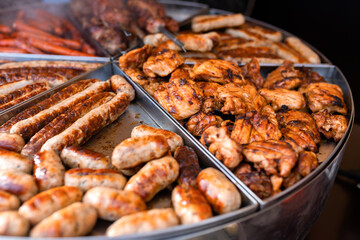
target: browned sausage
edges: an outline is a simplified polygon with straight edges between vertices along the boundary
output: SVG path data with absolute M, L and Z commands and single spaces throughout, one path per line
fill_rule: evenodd
M 212 210 L 209 204 L 205 198 L 202 194 L 197 188 L 190 186 L 186 186 L 178 185 L 173 189 L 172 194 L 172 202 L 174 209 L 176 213 L 180 219 L 182 224 L 189 224 L 196 223 L 208 218 L 212 217 Z
M 19 215 L 17 211 L 3 211 L 5 212 L 0 212 L 0 235 L 11 236 L 26 236 L 28 232 L 30 225 L 28 221 L 20 215 Z
M 113 188 L 119 190 L 123 189 L 126 183 L 126 178 L 120 173 L 114 170 L 106 169 L 99 169 L 97 170 L 76 168 L 78 169 L 71 169 L 65 172 L 65 185 L 78 187 L 80 189 L 84 192 L 92 188 L 100 186 Z
M 89 80 L 84 80 L 73 84 L 61 90 L 55 94 L 48 98 L 27 109 L 13 117 L 8 121 L 3 124 L 0 128 L 0 132 L 9 132 L 13 125 L 25 119 L 29 118 L 46 109 L 47 109 L 65 99 L 83 90 L 88 87 L 95 82 L 100 81 L 95 79 L 87 79 Z M 0 69 L 1 67 L 4 65 L 0 65 Z
M 61 152 L 61 158 L 64 163 L 70 168 L 79 168 L 100 169 L 110 169 L 112 168 L 110 160 L 110 158 L 100 153 L 96 152 L 86 149 L 75 146 L 71 146 L 64 148 Z
M 0 148 L 0 171 L 8 171 L 6 170 L 15 171 L 19 171 L 27 173 L 31 173 L 33 167 L 33 163 L 31 159 L 27 158 L 27 157 L 15 152 L 3 149 Z
M 146 136 L 129 138 L 125 140 L 115 147 L 112 154 L 112 163 L 116 168 L 121 169 L 125 169 L 135 167 L 140 164 L 155 159 L 159 158 L 165 155 L 170 149 L 166 138 L 160 135 L 150 135 Z
M 48 86 L 48 83 L 44 82 L 35 82 L 37 83 L 26 85 L 26 86 L 15 90 L 5 95 L 1 95 L 0 98 L 0 104 L 5 104 L 26 94 L 33 91 L 33 90 L 41 88 Z
M 141 211 L 146 211 L 146 205 L 144 201 L 136 194 L 132 192 L 119 190 L 111 188 L 105 187 L 95 187 L 86 192 L 82 201 L 91 205 L 97 209 L 100 218 L 111 221 L 115 221 L 121 217 Z
M 71 237 L 82 236 L 87 234 L 91 231 L 95 224 L 97 219 L 97 213 L 95 208 L 88 204 L 82 203 L 77 202 L 70 205 L 63 209 L 59 210 L 48 217 L 44 219 L 31 230 L 30 236 L 35 238 L 46 237 Z
M 34 160 L 34 176 L 39 188 L 39 191 L 47 190 L 54 187 L 58 187 L 64 185 L 64 177 L 65 169 L 57 153 L 53 151 L 44 151 L 35 155 Z
M 215 212 L 222 214 L 227 213 L 239 208 L 241 204 L 241 196 L 239 192 L 235 186 L 219 171 L 215 169 L 210 167 L 205 169 L 201 171 L 197 177 L 197 183 L 199 190 L 203 193 Z
M 18 196 L 21 201 L 25 201 L 29 199 L 37 193 L 38 189 L 35 181 L 33 176 L 25 173 L 24 172 L 14 171 L 0 171 L 0 190 L 2 190 Z
M 53 213 L 75 202 L 81 201 L 82 196 L 82 192 L 78 188 L 69 186 L 63 186 L 61 187 L 53 188 L 46 191 L 40 193 L 23 203 L 23 204 L 19 209 L 19 214 L 29 220 L 32 225 L 34 225 L 38 223 L 42 220 L 49 216 Z
M 20 152 L 23 147 L 24 147 L 25 143 L 24 139 L 19 135 L 18 134 L 4 133 L 0 133 L 0 148 L 7 149 L 7 150 L 16 152 Z
M 170 156 L 166 156 L 162 158 L 155 160 L 149 162 L 142 168 L 133 176 L 129 180 L 124 189 L 127 191 L 132 191 L 136 193 L 142 197 L 145 202 L 150 201 L 157 193 L 165 188 L 176 180 L 178 176 L 179 172 L 179 166 L 175 159 Z
M 173 209 L 171 207 L 166 209 L 154 209 L 125 216 L 121 218 L 115 222 L 108 228 L 106 232 L 106 236 L 112 237 L 130 234 L 143 233 L 166 228 L 178 225 L 179 221 Z
M 177 180 L 179 184 L 186 185 L 196 186 L 196 178 L 199 172 L 201 171 L 197 155 L 195 151 L 190 147 L 186 146 L 182 146 L 177 148 L 174 154 L 174 158 L 176 159 L 179 164 L 180 169 L 179 172 L 179 176 L 178 180 Z
M 75 69 L 84 71 L 88 71 L 96 68 L 102 65 L 102 63 L 79 62 L 75 61 L 57 61 L 37 60 L 33 60 L 31 61 L 15 62 L 11 62 L 0 65 L 0 69 L 4 69 L 23 68 L 37 68 L 41 67 L 52 68 L 64 68 Z M 87 80 L 82 80 L 84 81 L 79 81 L 82 82 Z
M 30 140 L 24 147 L 21 154 L 31 157 L 40 150 L 43 144 L 49 139 L 55 136 L 63 131 L 73 123 L 80 118 L 93 109 L 103 104 L 111 99 L 115 94 L 108 92 L 105 92 L 94 95 L 85 101 L 79 103 L 71 109 L 60 115 L 54 119 L 48 124 L 35 134 Z
M 151 127 L 146 125 L 140 125 L 135 127 L 134 127 L 131 133 L 131 137 L 140 137 L 150 135 L 161 135 L 165 137 L 170 147 L 171 152 L 174 152 L 176 148 L 183 145 L 183 139 L 178 135 L 177 134 L 170 131 Z
M 20 202 L 18 198 L 16 196 L 6 192 L 0 190 L 0 212 L 3 211 L 12 210 L 16 210 L 19 208 Z

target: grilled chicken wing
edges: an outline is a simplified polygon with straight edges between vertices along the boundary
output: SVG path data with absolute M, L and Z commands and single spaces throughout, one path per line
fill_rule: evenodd
M 231 83 L 236 83 L 242 85 L 247 83 L 247 80 L 244 79 L 241 69 L 235 64 L 227 61 L 221 60 L 217 60 L 211 59 L 213 60 L 208 60 L 201 63 L 195 65 L 190 73 L 192 78 L 200 80 L 203 80 L 211 82 L 217 82 L 222 84 Z
M 338 142 L 344 135 L 346 131 L 348 124 L 347 118 L 341 115 L 336 115 L 329 112 L 329 111 L 325 109 L 313 114 L 312 115 L 312 116 L 315 120 L 318 131 L 322 134 L 328 139 L 329 139 L 333 138 L 335 142 Z
M 282 89 L 272 89 L 274 90 L 264 88 L 259 90 L 260 95 L 262 95 L 273 108 L 276 111 L 280 110 L 282 106 L 286 106 L 289 109 L 302 109 L 306 107 L 306 103 L 304 98 L 302 94 L 300 92 L 292 90 Z
M 204 131 L 211 126 L 221 127 L 220 126 L 222 121 L 223 121 L 221 117 L 214 115 L 212 115 L 206 114 L 202 112 L 198 112 L 198 113 L 192 116 L 186 124 L 187 129 L 192 135 L 197 136 L 201 136 Z
M 268 105 L 263 108 L 261 112 L 254 112 L 256 111 L 246 113 L 245 117 L 239 117 L 235 122 L 233 130 L 231 134 L 231 138 L 235 141 L 240 144 L 247 144 L 256 141 L 260 141 L 272 139 L 275 140 L 279 140 L 282 136 L 278 124 L 274 110 Z
M 243 115 L 247 112 L 252 111 L 260 111 L 266 105 L 266 101 L 258 92 L 254 86 L 249 84 L 241 86 L 231 83 L 217 89 L 218 94 L 218 99 L 225 104 L 221 109 L 224 114 Z
M 243 183 L 253 191 L 256 195 L 262 199 L 269 197 L 272 195 L 272 188 L 270 178 L 265 173 L 261 172 L 257 172 L 257 171 L 252 169 L 251 165 L 247 163 L 241 163 L 238 167 L 234 172 L 235 176 L 240 179 Z
M 312 112 L 317 112 L 321 110 L 326 109 L 330 112 L 337 112 L 341 114 L 347 114 L 347 109 L 344 101 L 342 89 L 337 85 L 324 82 L 314 83 L 308 85 L 303 91 L 305 95 L 307 103 Z
M 281 88 L 290 89 L 294 89 L 298 87 L 299 87 L 302 82 L 302 77 L 303 79 L 304 75 L 300 70 L 296 69 L 293 67 L 293 63 L 285 60 L 284 64 L 279 67 L 267 75 L 266 79 L 263 86 L 264 88 L 275 89 Z
M 227 127 L 222 127 L 218 128 L 215 126 L 211 126 L 204 131 L 200 139 L 200 141 L 204 146 L 208 147 L 210 152 L 215 155 L 216 158 L 224 163 L 225 166 L 231 169 L 235 168 L 242 160 L 242 156 L 241 153 L 242 147 L 230 138 Z
M 281 127 L 281 131 L 283 135 L 285 141 L 292 145 L 293 149 L 297 152 L 303 151 L 304 150 L 317 151 L 317 146 L 316 144 L 320 142 L 321 138 L 316 126 L 315 122 L 309 113 L 303 112 L 295 110 L 290 110 L 288 111 L 278 112 L 277 117 L 279 123 Z
M 187 74 L 186 70 L 182 69 L 177 69 L 172 75 L 168 83 L 164 84 L 154 93 L 154 97 L 175 119 L 180 120 L 185 119 L 193 115 L 199 111 L 202 104 L 202 98 L 203 94 L 201 90 L 190 80 L 186 80 Z
M 252 162 L 256 168 L 264 169 L 268 175 L 279 175 L 282 177 L 286 177 L 291 173 L 291 169 L 295 166 L 297 159 L 297 155 L 288 143 L 283 141 L 269 140 L 265 142 L 253 142 L 243 147 L 243 153 L 247 161 Z
M 126 53 L 119 58 L 119 65 L 123 70 L 129 68 L 141 68 L 144 63 L 151 54 L 152 50 L 152 47 L 148 45 L 145 45 L 144 47 L 133 50 Z

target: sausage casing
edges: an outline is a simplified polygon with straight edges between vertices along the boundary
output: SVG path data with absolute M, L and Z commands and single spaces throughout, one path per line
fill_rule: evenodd
M 91 231 L 95 224 L 97 219 L 97 213 L 95 208 L 88 204 L 76 202 L 54 213 L 48 217 L 44 219 L 31 230 L 30 236 L 35 238 L 42 237 L 73 237 L 82 236 L 87 234 Z
M 161 135 L 165 137 L 170 147 L 171 152 L 174 152 L 176 148 L 183 145 L 183 139 L 178 135 L 177 134 L 170 131 L 151 127 L 146 125 L 140 125 L 135 127 L 134 127 L 131 133 L 131 137 L 140 137 L 150 135 Z
M 80 168 L 76 169 L 71 169 L 65 172 L 65 186 L 73 186 L 77 187 L 83 191 L 86 191 L 92 188 L 100 186 L 113 188 L 119 190 L 123 189 L 126 183 L 126 178 L 120 173 L 114 170 L 106 169 L 100 169 L 96 170 L 83 168 L 83 169 Z
M 0 133 L 0 148 L 6 149 L 10 151 L 20 152 L 23 147 L 24 147 L 25 143 L 24 139 L 19 135 L 18 134 L 6 133 Z
M 121 169 L 125 169 L 134 167 L 142 163 L 150 161 L 150 160 L 159 158 L 165 155 L 170 149 L 166 138 L 160 135 L 150 135 L 139 137 L 129 138 L 125 140 L 115 147 L 113 151 L 112 158 L 112 163 L 116 168 Z
M 165 188 L 176 180 L 178 176 L 179 172 L 179 166 L 175 159 L 170 156 L 164 156 L 166 157 L 149 162 L 142 168 L 133 176 L 129 180 L 124 189 L 128 191 L 132 191 L 142 197 L 145 202 L 150 201 L 157 193 Z
M 7 170 L 19 171 L 27 173 L 31 173 L 33 166 L 33 161 L 25 156 L 15 152 L 6 150 L 0 148 L 0 171 Z
M 17 211 L 3 211 L 5 212 L 0 212 L 0 235 L 11 236 L 26 236 L 28 232 L 30 225 L 27 219 L 26 219 L 20 215 L 19 215 Z
M 196 223 L 208 218 L 212 217 L 212 210 L 209 204 L 205 198 L 202 194 L 197 188 L 190 186 L 186 186 L 178 185 L 173 189 L 172 194 L 172 202 L 174 209 L 176 213 L 180 219 L 182 224 L 189 224 Z
M 64 163 L 70 168 L 78 168 L 101 169 L 109 169 L 112 167 L 111 164 L 109 157 L 106 156 L 100 153 L 95 152 L 87 149 L 81 148 L 77 146 L 68 146 L 70 147 L 65 147 L 61 152 L 61 158 Z
M 0 190 L 0 212 L 2 211 L 15 210 L 19 208 L 20 203 L 19 199 L 16 196 L 6 192 Z
M 107 229 L 106 234 L 109 237 L 121 236 L 122 235 L 140 233 L 148 232 L 160 229 L 162 229 L 178 225 L 179 221 L 173 209 L 171 207 L 166 209 L 154 209 L 125 216 L 121 218 L 115 222 Z
M 196 186 L 196 178 L 198 174 L 201 170 L 196 152 L 190 147 L 186 146 L 181 146 L 176 149 L 174 154 L 174 158 L 176 159 L 179 164 L 180 169 L 179 170 L 179 174 L 178 183 L 182 185 L 187 185 Z
M 20 200 L 24 202 L 25 201 L 29 199 L 37 193 L 38 189 L 35 180 L 33 176 L 19 171 L 0 171 L 0 190 L 6 191 L 19 197 Z
M 50 151 L 46 151 L 40 152 L 34 156 L 34 176 L 39 188 L 39 191 L 43 191 L 52 188 L 64 185 L 64 177 L 65 169 L 58 154 L 54 151 L 48 150 Z
M 123 216 L 146 210 L 146 205 L 144 201 L 136 194 L 132 192 L 119 190 L 111 188 L 105 187 L 95 187 L 86 192 L 82 201 L 91 205 L 97 209 L 100 218 L 111 221 L 114 221 L 118 219 Z
M 38 223 L 42 220 L 49 216 L 53 213 L 73 203 L 81 200 L 82 196 L 82 191 L 75 187 L 65 186 L 54 188 L 45 191 L 40 193 L 23 203 L 23 204 L 19 209 L 19 214 L 28 219 L 33 226 Z
M 197 177 L 197 183 L 199 190 L 203 193 L 215 212 L 222 214 L 227 213 L 231 211 L 239 208 L 241 204 L 241 196 L 239 192 L 235 186 L 219 171 L 213 168 L 207 168 L 202 170 Z

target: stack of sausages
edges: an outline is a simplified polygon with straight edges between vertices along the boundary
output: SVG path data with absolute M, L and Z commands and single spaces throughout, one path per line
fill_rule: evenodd
M 47 90 L 55 86 L 59 85 L 80 74 L 98 67 L 101 64 L 95 63 L 74 62 L 64 61 L 26 61 L 24 62 L 18 62 L 6 63 L 0 66 L 0 112 L 10 108 Z
M 83 40 L 80 33 L 72 23 L 63 17 L 53 15 L 46 11 L 37 8 L 34 12 L 34 18 L 29 18 L 24 11 L 19 11 L 13 25 L 13 29 L 7 26 L 0 25 L 0 52 L 22 53 L 43 54 L 53 54 L 79 56 L 95 56 L 95 50 Z

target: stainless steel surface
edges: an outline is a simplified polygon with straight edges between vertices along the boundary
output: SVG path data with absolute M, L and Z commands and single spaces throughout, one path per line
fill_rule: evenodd
M 180 47 L 183 52 L 187 52 L 185 48 L 184 49 L 184 44 L 178 39 L 176 37 L 173 33 L 169 31 L 165 28 L 164 27 L 160 27 L 159 30 L 162 33 L 178 46 Z

